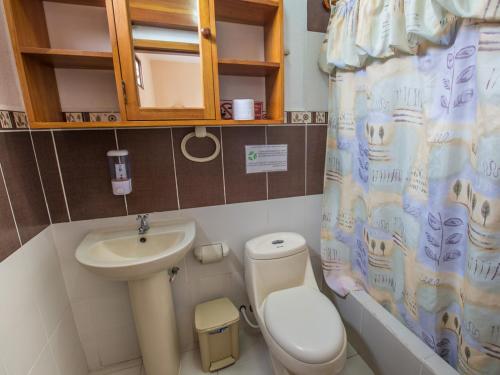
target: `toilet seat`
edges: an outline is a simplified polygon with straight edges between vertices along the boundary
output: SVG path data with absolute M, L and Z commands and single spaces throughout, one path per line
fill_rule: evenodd
M 331 301 L 319 291 L 305 286 L 301 286 L 273 292 L 267 297 L 264 304 L 264 319 L 266 327 L 274 341 L 287 353 L 292 357 L 301 362 L 311 364 L 322 364 L 333 360 L 343 351 L 345 343 L 345 331 L 340 316 Z

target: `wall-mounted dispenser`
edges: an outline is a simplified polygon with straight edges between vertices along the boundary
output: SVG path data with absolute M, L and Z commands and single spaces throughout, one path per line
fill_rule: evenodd
M 114 195 L 126 195 L 132 193 L 132 186 L 130 169 L 129 154 L 127 150 L 110 150 L 107 154 L 113 192 Z

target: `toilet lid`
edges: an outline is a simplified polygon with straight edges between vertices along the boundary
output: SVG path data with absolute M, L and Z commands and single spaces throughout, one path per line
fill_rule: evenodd
M 272 292 L 266 299 L 264 309 L 264 317 L 266 326 L 271 336 L 282 349 L 299 361 L 312 364 L 326 363 L 337 357 L 343 349 L 345 338 L 343 323 L 336 309 L 330 300 L 319 291 L 303 286 Z

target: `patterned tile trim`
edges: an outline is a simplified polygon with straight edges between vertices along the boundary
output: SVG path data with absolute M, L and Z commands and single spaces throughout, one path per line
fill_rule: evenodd
M 286 111 L 285 114 L 285 120 L 287 124 L 328 124 L 328 112 L 318 111 Z
M 298 125 L 311 124 L 328 124 L 328 112 L 324 111 L 287 111 L 284 116 L 286 124 L 294 124 Z M 120 113 L 116 112 L 65 112 L 64 115 L 67 122 L 117 122 L 121 121 Z M 26 112 L 14 111 L 0 110 L 0 129 L 26 129 L 29 127 Z
M 64 114 L 67 122 L 117 122 L 121 120 L 119 112 L 65 112 Z
M 25 112 L 17 111 L 0 110 L 0 129 L 28 129 L 28 121 L 27 116 Z

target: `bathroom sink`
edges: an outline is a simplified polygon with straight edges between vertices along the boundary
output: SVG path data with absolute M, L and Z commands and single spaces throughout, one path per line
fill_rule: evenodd
M 191 221 L 163 223 L 153 224 L 146 234 L 139 234 L 137 228 L 126 228 L 91 232 L 86 236 L 77 249 L 75 255 L 79 263 L 94 273 L 113 280 L 129 281 L 144 278 L 155 273 L 166 270 L 179 262 L 192 247 L 195 236 L 195 223 Z

